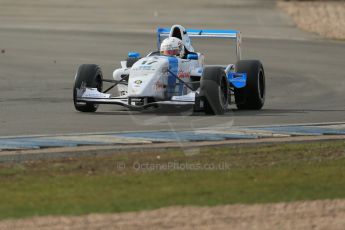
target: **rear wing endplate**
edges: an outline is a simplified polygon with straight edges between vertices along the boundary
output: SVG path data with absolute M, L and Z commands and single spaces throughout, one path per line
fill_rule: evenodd
M 236 40 L 236 56 L 238 60 L 241 60 L 241 35 L 240 31 L 234 30 L 212 30 L 186 29 L 186 30 L 188 37 L 205 38 L 227 38 L 231 39 Z M 160 45 L 162 41 L 162 38 L 167 37 L 169 37 L 170 32 L 170 28 L 158 28 L 157 31 L 157 41 L 158 49 L 160 49 Z

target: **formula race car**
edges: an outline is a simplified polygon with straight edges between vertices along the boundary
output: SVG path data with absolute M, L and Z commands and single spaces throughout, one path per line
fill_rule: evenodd
M 265 75 L 263 66 L 259 60 L 241 60 L 241 39 L 239 31 L 229 30 L 204 30 L 186 29 L 179 25 L 175 25 L 170 28 L 157 28 L 158 51 L 152 52 L 142 58 L 138 52 L 130 52 L 126 61 L 121 61 L 121 68 L 116 69 L 113 73 L 113 79 L 104 79 L 100 67 L 93 64 L 84 64 L 79 67 L 76 74 L 73 92 L 74 105 L 77 110 L 83 112 L 95 112 L 100 104 L 114 104 L 123 106 L 133 110 L 141 110 L 162 105 L 180 106 L 185 105 L 193 106 L 195 111 L 203 111 L 207 114 L 224 114 L 230 104 L 236 104 L 238 109 L 259 110 L 263 107 L 265 99 Z M 214 65 L 210 66 L 204 65 L 204 58 L 203 54 L 195 52 L 190 39 L 191 37 L 210 38 L 227 38 L 236 40 L 236 54 L 237 60 L 236 64 L 220 65 Z M 103 89 L 103 82 L 112 84 L 107 89 Z M 109 93 L 110 90 L 114 91 L 113 95 Z

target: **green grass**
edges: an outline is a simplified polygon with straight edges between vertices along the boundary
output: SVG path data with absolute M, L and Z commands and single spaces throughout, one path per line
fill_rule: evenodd
M 170 150 L 165 152 L 143 153 L 138 152 L 118 154 L 108 157 L 81 158 L 56 161 L 30 162 L 18 164 L 0 166 L 0 219 L 9 218 L 18 218 L 37 215 L 75 215 L 98 212 L 102 213 L 131 211 L 156 208 L 174 205 L 213 205 L 237 203 L 259 203 L 303 200 L 345 198 L 345 141 L 331 141 L 302 144 L 280 144 L 255 146 L 203 148 L 198 155 L 186 156 L 182 150 Z M 172 162 L 197 166 L 208 164 L 227 164 L 229 168 L 221 170 L 145 170 L 137 171 L 132 167 L 136 162 L 158 165 L 166 165 Z M 116 168 L 119 162 L 123 162 L 127 165 L 125 169 Z

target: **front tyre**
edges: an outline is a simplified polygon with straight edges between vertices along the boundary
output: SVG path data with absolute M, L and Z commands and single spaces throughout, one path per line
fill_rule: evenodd
M 241 110 L 259 110 L 263 107 L 265 100 L 265 75 L 263 66 L 261 62 L 257 60 L 241 60 L 236 63 L 235 68 L 236 73 L 247 73 L 247 82 L 245 88 L 235 88 L 234 91 L 235 100 L 237 108 Z
M 77 89 L 79 89 L 82 87 L 93 88 L 97 88 L 99 92 L 102 92 L 103 84 L 103 77 L 102 72 L 99 66 L 92 64 L 84 64 L 79 66 L 75 79 L 75 83 L 73 89 L 73 98 L 75 109 L 81 112 L 95 112 L 98 108 L 98 104 L 96 104 L 89 102 L 83 103 L 85 102 L 77 102 Z
M 203 72 L 201 79 L 200 90 L 200 94 L 204 99 L 204 110 L 206 114 L 215 115 L 219 115 L 224 114 L 228 107 L 229 87 L 228 81 L 224 69 L 221 67 L 206 67 Z

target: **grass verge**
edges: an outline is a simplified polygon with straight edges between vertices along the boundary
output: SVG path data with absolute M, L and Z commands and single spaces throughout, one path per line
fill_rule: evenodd
M 345 141 L 328 141 L 302 144 L 298 143 L 228 147 L 217 147 L 197 149 L 186 154 L 181 150 L 171 150 L 144 154 L 139 152 L 117 154 L 113 156 L 59 160 L 53 161 L 30 162 L 0 166 L 0 219 L 9 218 L 17 218 L 40 215 L 77 215 L 91 213 L 99 213 L 133 211 L 156 208 L 174 205 L 193 205 L 210 206 L 222 204 L 243 203 L 259 203 L 289 201 L 322 199 L 345 198 Z

